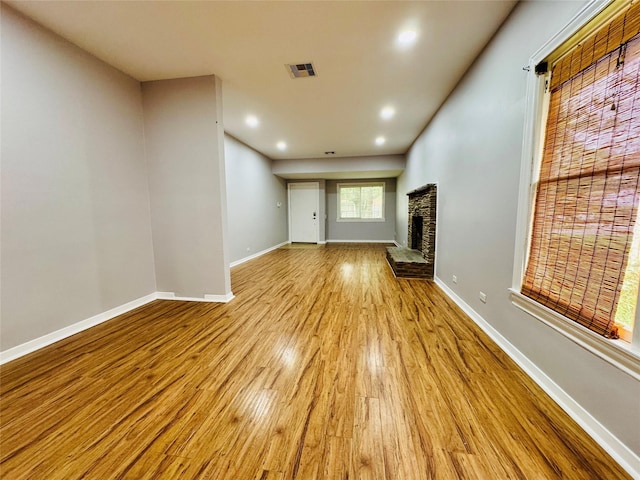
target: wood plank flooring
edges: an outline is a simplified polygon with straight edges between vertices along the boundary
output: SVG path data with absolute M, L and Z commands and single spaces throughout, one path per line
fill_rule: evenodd
M 272 479 L 606 479 L 629 478 L 621 468 L 565 414 L 432 283 L 422 280 L 395 280 L 386 262 L 383 245 L 332 245 L 282 248 L 232 269 L 234 300 L 227 304 L 157 301 L 1 367 L 0 375 L 0 478 L 5 479 Z

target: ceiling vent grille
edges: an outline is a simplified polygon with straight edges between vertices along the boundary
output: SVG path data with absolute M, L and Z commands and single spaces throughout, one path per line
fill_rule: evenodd
M 306 63 L 290 64 L 285 65 L 292 78 L 297 78 L 312 77 L 316 76 L 315 68 L 311 62 Z

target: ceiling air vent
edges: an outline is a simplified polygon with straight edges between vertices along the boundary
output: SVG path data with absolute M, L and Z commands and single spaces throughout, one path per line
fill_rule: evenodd
M 312 63 L 285 64 L 285 66 L 292 77 L 293 78 L 313 77 L 316 76 L 315 69 Z

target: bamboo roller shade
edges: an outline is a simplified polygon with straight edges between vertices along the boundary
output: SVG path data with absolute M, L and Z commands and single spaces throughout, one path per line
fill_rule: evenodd
M 615 337 L 614 318 L 630 250 L 640 197 L 640 7 L 633 7 L 597 32 L 592 43 L 587 42 L 559 62 L 552 76 L 552 87 L 540 176 L 537 188 L 529 257 L 522 289 L 523 294 L 604 336 Z
M 640 2 L 631 6 L 619 15 L 599 29 L 587 39 L 576 46 L 571 52 L 564 56 L 552 66 L 551 90 L 593 65 L 597 60 L 617 49 L 623 44 L 640 33 Z

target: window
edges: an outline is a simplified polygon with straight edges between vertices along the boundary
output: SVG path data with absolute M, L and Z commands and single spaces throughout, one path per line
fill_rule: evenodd
M 340 183 L 337 185 L 338 199 L 338 204 L 337 221 L 384 221 L 384 183 Z
M 640 334 L 633 335 L 634 325 L 639 325 L 637 308 L 640 273 L 640 59 L 640 4 L 622 7 L 618 1 L 616 14 L 606 11 L 607 19 L 594 26 L 590 22 L 591 33 L 569 41 L 544 57 L 549 73 L 544 74 L 544 63 L 538 63 L 539 82 L 543 82 L 544 93 L 535 99 L 540 125 L 532 128 L 538 134 L 530 145 L 539 145 L 538 164 L 529 178 L 529 197 L 521 198 L 520 213 L 527 212 L 526 247 L 520 258 L 520 277 L 517 283 L 514 273 L 514 303 L 537 316 L 560 330 L 569 331 L 562 323 L 575 322 L 600 337 L 598 341 L 578 329 L 575 338 L 589 338 L 590 345 L 609 343 L 620 336 L 630 350 L 640 350 Z M 635 354 L 623 361 L 637 376 L 640 372 L 639 355 Z M 544 306 L 531 309 L 531 302 Z

